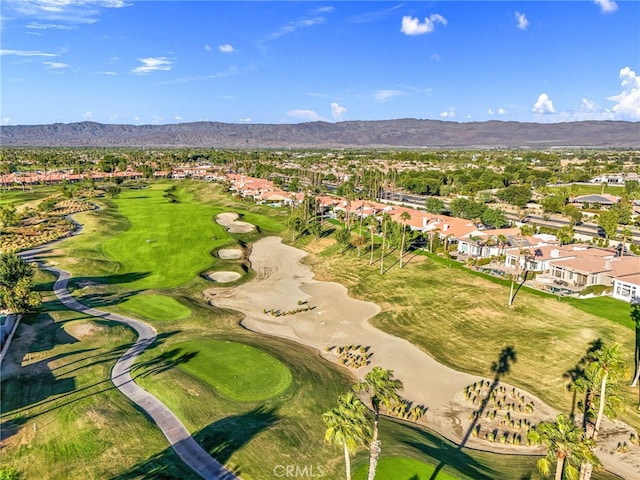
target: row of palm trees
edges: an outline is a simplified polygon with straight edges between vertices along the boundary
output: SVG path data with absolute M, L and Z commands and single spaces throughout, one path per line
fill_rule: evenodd
M 403 388 L 402 380 L 395 379 L 392 371 L 376 366 L 365 376 L 364 381 L 355 384 L 350 391 L 339 397 L 337 406 L 322 415 L 327 428 L 324 441 L 343 449 L 345 459 L 346 479 L 351 480 L 351 471 L 350 458 L 359 448 L 369 448 L 369 461 L 368 480 L 375 480 L 378 461 L 381 451 L 381 443 L 379 439 L 379 419 L 381 406 L 389 411 L 396 405 L 403 402 L 398 392 Z M 363 403 L 358 394 L 367 395 L 373 412 L 373 417 L 371 420 L 369 408 Z
M 539 443 L 547 447 L 547 455 L 538 461 L 538 467 L 541 473 L 546 476 L 550 474 L 552 465 L 556 462 L 555 479 L 559 480 L 563 478 L 585 480 L 590 480 L 594 468 L 600 468 L 601 465 L 595 453 L 597 439 L 605 413 L 609 416 L 614 416 L 623 404 L 615 392 L 616 382 L 625 376 L 627 369 L 620 352 L 620 347 L 618 343 L 607 346 L 597 341 L 580 363 L 585 363 L 586 367 L 573 371 L 572 388 L 584 394 L 585 401 L 580 404 L 583 412 L 582 425 L 577 424 L 573 415 L 560 415 L 552 422 L 542 422 L 529 431 L 528 438 L 534 443 Z

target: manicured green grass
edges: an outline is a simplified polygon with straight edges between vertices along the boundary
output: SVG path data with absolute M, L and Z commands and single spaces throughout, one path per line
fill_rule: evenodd
M 176 348 L 196 354 L 189 361 L 180 364 L 180 368 L 203 381 L 222 395 L 231 401 L 250 402 L 266 400 L 282 393 L 290 386 L 292 380 L 291 373 L 288 368 L 275 358 L 264 351 L 248 345 L 230 341 L 212 340 L 195 340 L 176 345 Z
M 376 472 L 376 476 L 379 478 L 399 480 L 430 480 L 435 471 L 436 467 L 410 458 L 397 457 L 385 458 L 383 457 L 378 464 Z M 364 465 L 356 471 L 353 476 L 353 480 L 363 480 L 367 478 L 368 469 L 368 465 Z M 438 480 L 457 480 L 460 478 L 443 472 L 438 472 L 437 477 Z
M 602 193 L 612 195 L 620 195 L 625 192 L 624 186 L 612 185 L 606 185 L 603 192 L 603 186 L 600 184 L 590 184 L 586 185 L 580 184 L 576 184 L 572 186 L 565 187 L 559 186 L 548 187 L 549 192 L 553 193 L 561 191 L 564 189 L 569 189 L 574 188 L 577 196 L 593 194 L 600 194 Z
M 166 187 L 155 185 L 143 190 L 132 190 L 123 192 L 115 201 L 121 215 L 125 216 L 130 222 L 130 228 L 105 242 L 103 246 L 104 252 L 120 264 L 119 274 L 136 273 L 145 276 L 130 283 L 129 288 L 133 289 L 156 288 L 166 288 L 183 284 L 212 265 L 213 259 L 209 252 L 227 241 L 228 237 L 223 228 L 214 222 L 215 211 L 212 207 L 195 202 L 192 194 L 182 189 L 175 189 L 175 203 L 166 197 Z
M 131 297 L 118 305 L 120 308 L 133 314 L 137 317 L 160 321 L 165 320 L 179 320 L 185 318 L 191 313 L 190 309 L 185 306 L 172 297 L 164 295 L 152 294 L 140 295 Z

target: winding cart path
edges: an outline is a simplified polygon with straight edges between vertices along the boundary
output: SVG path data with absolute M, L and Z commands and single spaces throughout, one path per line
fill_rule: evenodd
M 174 413 L 157 398 L 135 383 L 131 375 L 132 366 L 139 355 L 154 342 L 157 336 L 155 329 L 143 322 L 117 314 L 107 312 L 81 304 L 70 295 L 67 286 L 71 276 L 67 271 L 38 262 L 42 268 L 59 276 L 54 285 L 54 293 L 67 308 L 92 316 L 124 324 L 136 331 L 138 337 L 134 344 L 116 362 L 111 372 L 111 380 L 116 388 L 147 414 L 155 422 L 180 458 L 192 469 L 203 478 L 209 480 L 234 480 L 239 478 L 210 456 L 194 439 Z M 40 248 L 20 254 L 27 261 L 37 261 L 36 256 Z

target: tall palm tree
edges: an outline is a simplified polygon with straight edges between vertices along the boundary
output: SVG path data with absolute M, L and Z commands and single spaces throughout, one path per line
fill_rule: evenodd
M 556 462 L 555 480 L 563 480 L 563 471 L 570 480 L 578 477 L 578 470 L 574 464 L 579 464 L 589 460 L 592 464 L 600 464 L 591 449 L 594 443 L 592 439 L 585 438 L 585 433 L 568 417 L 561 414 L 556 418 L 555 422 L 541 422 L 530 430 L 527 436 L 531 442 L 541 444 L 547 447 L 547 454 L 537 462 L 538 469 L 545 476 L 550 475 L 552 464 Z
M 380 407 L 383 406 L 388 410 L 402 401 L 398 391 L 403 388 L 403 384 L 401 380 L 394 378 L 392 370 L 386 370 L 376 365 L 370 372 L 366 374 L 364 381 L 357 384 L 353 387 L 356 392 L 363 392 L 369 395 L 374 415 L 374 420 L 370 448 L 370 460 L 369 465 L 368 480 L 374 480 L 380 451 L 380 441 L 378 440 Z
M 387 238 L 387 229 L 390 218 L 388 214 L 384 213 L 382 217 L 382 223 L 383 227 L 382 236 L 381 255 L 381 259 L 380 274 L 382 275 L 384 272 L 384 268 L 385 246 Z
M 596 440 L 604 412 L 606 400 L 606 388 L 609 381 L 614 383 L 625 375 L 626 371 L 626 365 L 621 357 L 620 346 L 617 342 L 608 347 L 604 347 L 594 353 L 592 362 L 587 369 L 594 377 L 600 381 L 600 397 L 599 407 L 592 439 Z
M 367 418 L 368 409 L 361 401 L 353 391 L 343 395 L 338 398 L 338 406 L 323 414 L 322 417 L 327 427 L 325 434 L 325 442 L 341 447 L 344 451 L 346 474 L 346 479 L 351 480 L 351 473 L 350 456 L 360 447 L 366 446 L 368 440 L 371 435 L 371 427 Z
M 600 390 L 598 400 L 598 411 L 595 424 L 592 432 L 587 432 L 587 436 L 595 442 L 597 438 L 607 402 L 607 383 L 610 382 L 614 383 L 625 375 L 626 371 L 626 365 L 622 359 L 620 352 L 620 345 L 615 343 L 608 347 L 604 346 L 592 354 L 592 361 L 587 368 L 587 373 L 592 380 L 600 383 Z M 593 467 L 593 462 L 587 461 L 581 466 L 580 473 L 580 480 L 590 480 Z
M 402 268 L 403 264 L 403 259 L 405 247 L 406 231 L 407 227 L 406 222 L 410 220 L 411 218 L 410 214 L 406 211 L 403 211 L 399 217 L 402 222 L 402 239 L 400 253 L 400 260 L 399 267 Z
M 369 265 L 373 264 L 374 242 L 374 234 L 377 230 L 379 226 L 378 222 L 373 214 L 367 217 L 367 226 L 370 230 L 371 244 L 370 261 Z

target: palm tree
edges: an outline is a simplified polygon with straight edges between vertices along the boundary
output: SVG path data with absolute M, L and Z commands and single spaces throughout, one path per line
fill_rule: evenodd
M 399 267 L 402 268 L 403 264 L 403 259 L 405 246 L 406 232 L 406 222 L 411 219 L 410 215 L 407 211 L 403 211 L 399 218 L 402 222 L 402 239 L 400 253 L 400 260 Z
M 357 248 L 357 256 L 359 257 L 361 252 L 362 246 L 363 248 L 366 244 L 366 240 L 364 236 L 362 235 L 356 235 L 356 236 L 351 242 L 352 245 Z
M 370 372 L 366 374 L 364 381 L 357 384 L 353 387 L 356 392 L 363 392 L 369 395 L 374 414 L 374 419 L 372 436 L 370 446 L 370 460 L 369 465 L 368 480 L 374 480 L 380 451 L 380 441 L 378 440 L 380 407 L 384 406 L 388 411 L 403 400 L 397 392 L 403 388 L 403 384 L 401 380 L 394 378 L 392 370 L 386 370 L 376 365 Z
M 591 362 L 587 368 L 586 372 L 589 377 L 595 383 L 600 382 L 600 390 L 598 398 L 598 411 L 593 431 L 587 432 L 587 436 L 595 442 L 597 438 L 607 402 L 607 384 L 609 381 L 614 383 L 626 374 L 626 366 L 621 357 L 619 344 L 615 343 L 608 347 L 603 347 L 592 354 Z M 580 470 L 580 480 L 590 480 L 593 467 L 593 462 L 585 461 Z
M 373 264 L 374 242 L 374 234 L 379 226 L 378 222 L 373 214 L 367 217 L 367 226 L 370 230 L 371 244 L 370 261 L 369 265 Z
M 592 439 L 585 438 L 585 433 L 569 418 L 561 413 L 554 422 L 541 422 L 530 430 L 527 436 L 531 442 L 541 444 L 547 447 L 547 454 L 537 462 L 538 469 L 545 476 L 550 475 L 552 463 L 556 462 L 555 480 L 562 480 L 564 471 L 569 479 L 576 479 L 579 471 L 573 463 L 579 464 L 586 461 L 599 465 L 598 461 L 591 449 L 594 443 Z
M 622 378 L 626 372 L 626 366 L 620 354 L 620 345 L 616 343 L 608 347 L 604 347 L 594 353 L 592 362 L 587 369 L 593 376 L 600 381 L 600 399 L 598 412 L 592 438 L 596 440 L 604 412 L 606 400 L 606 389 L 608 380 L 614 383 L 619 379 Z
M 381 259 L 380 274 L 382 275 L 384 272 L 384 263 L 385 249 L 385 245 L 387 238 L 387 229 L 390 218 L 388 214 L 384 213 L 382 217 L 383 230 L 382 235 L 381 255 Z
M 367 417 L 367 408 L 361 401 L 353 391 L 343 395 L 338 398 L 338 406 L 323 414 L 322 417 L 327 427 L 325 434 L 325 442 L 343 448 L 344 452 L 346 471 L 346 479 L 351 480 L 351 474 L 350 455 L 354 453 L 359 447 L 366 446 L 367 441 L 371 434 L 371 429 Z

